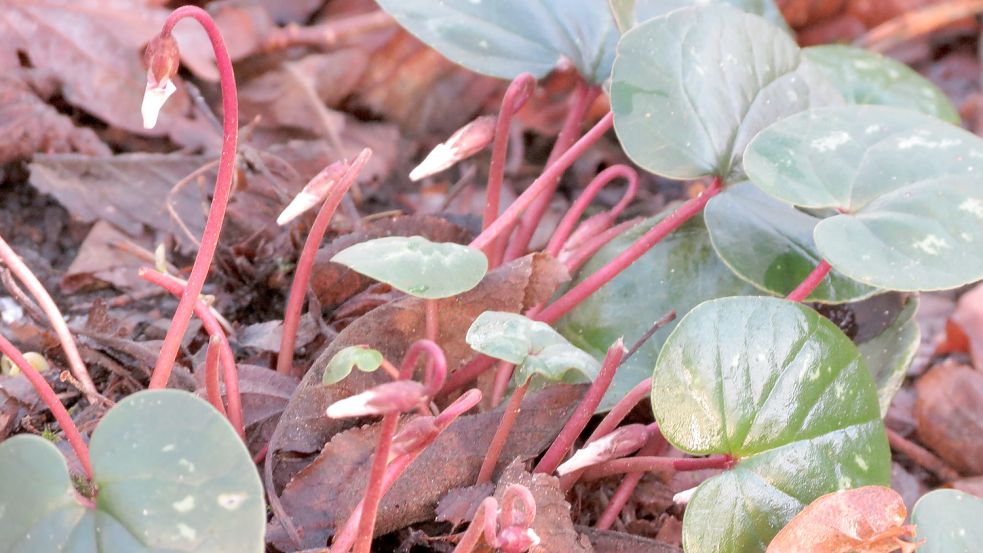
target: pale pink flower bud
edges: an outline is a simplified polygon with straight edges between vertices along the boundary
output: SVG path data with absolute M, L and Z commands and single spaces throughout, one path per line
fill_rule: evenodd
M 438 429 L 435 423 L 435 417 L 429 416 L 422 416 L 414 419 L 405 425 L 393 439 L 390 448 L 390 460 L 391 460 L 401 455 L 414 452 L 422 448 L 438 434 Z
M 425 400 L 425 387 L 416 381 L 408 380 L 398 380 L 385 383 L 363 392 L 338 401 L 329 406 L 326 412 L 330 418 L 350 418 L 410 411 Z
M 178 71 L 180 57 L 177 44 L 172 35 L 162 36 L 158 35 L 149 42 L 145 54 L 145 60 L 148 67 L 146 88 L 141 109 L 144 127 L 149 129 L 155 126 L 161 109 L 168 98 L 175 92 L 176 87 L 172 80 Z
M 276 220 L 277 224 L 281 226 L 286 224 L 300 215 L 323 202 L 331 189 L 345 174 L 348 170 L 349 166 L 346 161 L 337 161 L 327 166 L 311 179 L 280 214 Z
M 648 440 L 650 435 L 646 425 L 640 424 L 631 424 L 619 428 L 579 449 L 566 461 L 557 468 L 556 473 L 561 476 L 596 464 L 626 456 L 640 449 Z
M 459 162 L 476 154 L 490 144 L 494 140 L 495 124 L 496 120 L 494 116 L 480 116 L 455 132 L 448 140 L 436 146 L 418 166 L 412 170 L 409 176 L 412 181 L 417 181 L 447 169 Z

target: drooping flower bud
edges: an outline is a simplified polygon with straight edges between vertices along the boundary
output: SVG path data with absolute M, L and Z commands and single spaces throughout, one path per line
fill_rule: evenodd
M 524 553 L 530 548 L 540 543 L 540 538 L 532 528 L 536 515 L 536 502 L 530 490 L 523 485 L 513 484 L 508 487 L 503 495 L 499 518 L 501 528 L 498 533 L 495 545 L 504 553 Z M 522 508 L 517 507 L 521 502 Z
M 393 439 L 390 448 L 390 460 L 404 454 L 411 453 L 422 448 L 439 433 L 438 429 L 435 423 L 435 417 L 429 416 L 422 416 L 413 419 L 403 427 Z
M 159 113 L 166 100 L 175 92 L 176 87 L 172 80 L 178 71 L 180 57 L 177 42 L 170 34 L 166 36 L 158 35 L 149 42 L 145 54 L 145 62 L 148 67 L 146 87 L 141 110 L 145 129 L 153 128 L 156 124 Z
M 278 225 L 283 226 L 308 210 L 322 203 L 333 186 L 342 178 L 349 168 L 349 164 L 342 160 L 329 164 L 311 179 L 280 214 L 276 221 Z
M 332 418 L 349 418 L 409 411 L 425 400 L 425 387 L 416 381 L 408 380 L 399 380 L 382 384 L 359 394 L 354 395 L 336 402 L 327 408 L 326 414 Z
M 619 428 L 579 449 L 566 461 L 557 468 L 556 473 L 561 476 L 602 462 L 623 457 L 640 449 L 648 440 L 650 435 L 646 425 L 640 424 L 631 424 Z
M 412 170 L 409 176 L 412 181 L 417 181 L 449 168 L 457 163 L 478 153 L 493 141 L 494 137 L 496 120 L 494 116 L 480 116 L 455 132 L 448 140 L 436 146 L 418 166 Z

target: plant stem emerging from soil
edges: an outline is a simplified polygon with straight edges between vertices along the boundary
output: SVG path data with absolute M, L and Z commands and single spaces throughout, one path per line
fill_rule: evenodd
M 221 344 L 221 338 L 217 337 L 210 337 L 206 352 L 205 371 L 205 380 L 206 396 L 208 400 L 221 415 L 227 418 L 228 416 L 221 398 L 219 374 L 219 363 Z
M 831 265 L 825 260 L 821 260 L 814 270 L 786 297 L 787 301 L 800 302 L 806 299 L 822 282 L 831 270 Z
M 235 167 L 238 129 L 238 109 L 237 94 L 232 64 L 225 44 L 217 25 L 207 12 L 197 6 L 183 6 L 171 12 L 164 24 L 160 36 L 169 38 L 175 24 L 186 16 L 196 19 L 206 32 L 213 48 L 219 73 L 223 107 L 223 138 L 218 169 L 213 196 L 198 252 L 185 288 L 166 335 L 150 381 L 149 389 L 166 387 L 174 363 L 211 265 L 218 242 L 231 190 Z
M 482 484 L 490 482 L 502 451 L 517 417 L 522 400 L 529 387 L 530 380 L 528 380 L 520 386 L 516 388 L 505 407 L 502 417 L 487 451 L 479 472 L 476 484 Z

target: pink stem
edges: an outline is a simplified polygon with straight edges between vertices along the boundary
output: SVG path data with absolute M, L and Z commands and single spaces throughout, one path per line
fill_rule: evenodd
M 237 370 L 233 353 L 221 325 L 209 308 L 204 302 L 199 299 L 193 305 L 194 313 L 202 322 L 204 329 L 211 339 L 217 340 L 219 345 L 219 354 L 225 379 L 228 419 L 240 437 L 245 437 Z M 170 277 L 151 269 L 144 268 L 139 271 L 141 278 L 159 286 L 175 296 L 182 297 L 186 289 L 185 285 Z
M 483 216 L 482 230 L 487 229 L 499 214 L 499 208 L 512 118 L 526 103 L 534 91 L 536 86 L 535 77 L 529 73 L 522 73 L 511 82 L 503 97 L 496 124 L 486 192 L 486 201 Z
M 593 441 L 614 431 L 627 416 L 635 406 L 651 393 L 652 385 L 652 380 L 650 376 L 631 389 L 622 399 L 618 401 L 615 405 L 602 420 L 588 438 L 588 443 Z
M 437 301 L 433 299 L 428 299 L 424 301 L 425 315 L 425 323 L 426 327 L 425 338 L 433 342 L 437 342 L 439 335 L 439 313 Z
M 64 432 L 69 443 L 75 452 L 88 478 L 93 480 L 93 473 L 87 446 L 72 418 L 44 377 L 32 366 L 18 349 L 4 337 L 0 334 L 0 351 L 12 360 L 30 382 L 53 415 Z M 15 477 L 11 474 L 6 477 Z
M 74 377 L 79 383 L 82 391 L 90 403 L 96 403 L 100 396 L 89 374 L 78 350 L 73 337 L 59 309 L 44 287 L 30 269 L 0 236 L 0 258 L 3 262 L 25 287 L 37 302 L 48 319 L 61 345 Z
M 697 197 L 690 199 L 654 226 L 620 254 L 603 267 L 575 286 L 546 308 L 537 316 L 537 320 L 553 323 L 614 278 L 674 230 L 701 212 L 708 201 L 722 190 L 721 178 L 714 178 L 711 185 Z
M 496 406 L 501 403 L 505 396 L 514 370 L 514 364 L 504 361 L 499 361 L 497 365 L 493 387 L 491 402 L 491 406 Z
M 563 461 L 575 441 L 589 422 L 611 383 L 626 351 L 621 339 L 618 339 L 608 350 L 599 374 L 590 387 L 574 413 L 564 426 L 535 468 L 533 472 L 540 473 L 552 474 Z
M 212 201 L 197 255 L 185 288 L 162 345 L 149 385 L 151 389 L 166 387 L 183 338 L 206 280 L 218 243 L 229 198 L 235 169 L 238 126 L 238 109 L 237 94 L 232 64 L 221 34 L 213 19 L 205 10 L 195 6 L 182 6 L 173 11 L 164 22 L 161 36 L 169 36 L 175 24 L 186 16 L 196 19 L 208 35 L 214 52 L 219 73 L 223 107 L 223 139 Z
M 428 398 L 433 398 L 443 387 L 446 380 L 447 372 L 446 356 L 438 344 L 428 339 L 414 341 L 407 351 L 401 364 L 399 374 L 400 378 L 407 379 L 412 377 L 413 370 L 421 354 L 427 353 L 429 358 L 426 368 L 426 372 L 423 380 Z
M 222 416 L 227 417 L 226 410 L 221 398 L 219 374 L 218 370 L 220 353 L 220 349 L 221 339 L 212 336 L 207 347 L 205 366 L 205 382 L 206 396 L 208 400 Z
M 547 169 L 544 173 L 549 172 L 549 167 L 555 162 L 571 147 L 579 131 L 583 119 L 588 109 L 600 93 L 600 88 L 588 85 L 584 80 L 580 79 L 574 92 L 573 104 L 566 118 L 549 157 L 547 161 Z M 512 240 L 506 253 L 506 260 L 514 259 L 525 254 L 535 231 L 548 207 L 559 184 L 562 175 L 566 167 L 552 174 L 549 184 L 544 193 L 538 195 L 536 200 L 524 215 L 518 231 Z
M 529 387 L 529 379 L 515 390 L 506 406 L 499 424 L 487 451 L 479 472 L 476 484 L 483 484 L 490 481 L 497 464 L 519 412 L 522 400 Z
M 366 491 L 362 503 L 363 508 L 359 519 L 355 544 L 355 553 L 370 553 L 371 543 L 374 536 L 374 529 L 379 503 L 383 494 L 383 480 L 392 440 L 395 434 L 400 413 L 391 413 L 384 416 L 382 421 L 378 443 L 372 466 Z
M 580 218 L 601 190 L 618 177 L 628 180 L 628 186 L 621 200 L 613 207 L 609 211 L 599 214 L 600 218 L 599 228 L 605 229 L 611 225 L 635 197 L 638 187 L 638 176 L 636 171 L 627 165 L 614 165 L 599 173 L 588 185 L 564 216 L 554 233 L 546 249 L 551 256 L 557 257 L 566 244 Z
M 554 181 L 577 159 L 598 141 L 613 126 L 613 113 L 608 113 L 590 130 L 553 163 L 548 166 L 545 170 L 492 224 L 473 240 L 469 246 L 484 250 L 506 230 L 516 223 L 519 217 L 535 200 L 540 194 L 549 189 Z
M 641 218 L 634 218 L 614 226 L 586 240 L 578 248 L 567 255 L 561 252 L 560 259 L 565 265 L 569 273 L 573 273 L 580 269 L 593 255 L 615 238 L 641 222 Z
M 491 544 L 497 539 L 497 516 L 498 504 L 494 497 L 487 497 L 481 503 L 475 513 L 469 526 L 452 553 L 471 553 L 484 535 L 485 541 Z
M 484 355 L 479 355 L 460 368 L 450 374 L 444 387 L 443 392 L 452 392 L 464 387 L 489 369 L 496 365 L 498 360 Z
M 596 528 L 603 530 L 610 529 L 633 493 L 645 472 L 633 472 L 625 476 L 612 496 L 596 524 Z M 660 436 L 655 436 L 648 441 L 639 452 L 639 456 L 649 456 L 658 454 L 665 442 Z
M 290 375 L 293 371 L 293 364 L 297 334 L 307 289 L 313 269 L 316 255 L 333 216 L 344 195 L 353 184 L 371 156 L 371 150 L 365 148 L 353 161 L 343 177 L 331 188 L 312 225 L 299 258 L 285 308 L 279 355 L 277 359 L 277 372 Z
M 679 472 L 709 469 L 727 469 L 732 467 L 735 462 L 734 458 L 728 455 L 720 455 L 702 458 L 642 457 L 643 456 L 611 460 L 594 466 L 587 469 L 584 474 L 585 479 L 591 480 L 618 474 L 638 472 Z
M 831 269 L 831 266 L 824 258 L 809 275 L 787 296 L 787 300 L 795 302 L 800 302 L 804 300 L 820 285 Z

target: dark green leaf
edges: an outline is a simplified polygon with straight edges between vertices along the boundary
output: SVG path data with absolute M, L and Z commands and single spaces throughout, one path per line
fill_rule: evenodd
M 360 345 L 347 347 L 337 352 L 328 363 L 322 376 L 322 383 L 328 385 L 341 381 L 351 373 L 352 369 L 356 367 L 362 372 L 372 372 L 378 369 L 383 361 L 383 356 L 379 351 Z
M 95 509 L 86 508 L 76 500 L 64 458 L 49 442 L 35 436 L 17 436 L 0 444 L 0 471 L 8 477 L 0 479 L 0 550 L 13 553 L 60 551 L 94 553 L 102 551 L 165 552 L 263 552 L 266 513 L 262 487 L 250 455 L 230 425 L 207 403 L 185 392 L 173 390 L 142 391 L 126 398 L 107 413 L 91 437 L 90 448 L 95 483 L 99 491 Z
M 629 347 L 647 331 L 653 323 L 673 308 L 681 315 L 707 299 L 736 295 L 755 294 L 755 288 L 736 276 L 719 260 L 712 247 L 702 219 L 698 217 L 669 235 L 613 280 L 589 297 L 557 323 L 557 329 L 573 343 L 599 359 L 603 358 L 608 347 L 621 336 Z M 652 337 L 629 359 L 617 371 L 611 386 L 600 405 L 600 410 L 608 410 L 634 386 L 649 377 L 658 352 L 674 322 Z M 664 217 L 665 213 L 631 229 L 604 247 L 582 268 L 574 283 L 584 279 L 623 251 L 636 239 Z
M 487 257 L 479 250 L 454 243 L 432 242 L 420 236 L 403 237 L 394 236 L 370 240 L 350 246 L 333 256 L 331 261 L 347 266 L 361 274 L 385 283 L 412 296 L 429 299 L 437 299 L 449 297 L 468 291 L 479 283 L 487 271 Z
M 923 539 L 927 542 L 918 549 L 918 553 L 975 553 L 983 550 L 983 527 L 980 523 L 983 519 L 983 499 L 959 491 L 944 489 L 931 492 L 921 497 L 912 510 L 912 521 L 916 527 L 918 540 Z
M 870 340 L 857 344 L 860 352 L 875 381 L 882 417 L 886 415 L 891 402 L 904 380 L 907 371 L 917 352 L 921 337 L 920 329 L 915 318 L 919 303 L 917 297 L 910 297 L 905 307 L 888 328 Z
M 501 78 L 511 79 L 523 72 L 529 72 L 538 77 L 544 76 L 554 69 L 561 58 L 569 59 L 584 77 L 595 84 L 601 84 L 609 78 L 617 36 L 613 19 L 604 0 L 541 0 L 532 2 L 521 0 L 378 0 L 378 4 L 410 32 L 451 60 L 475 71 Z
M 761 16 L 787 31 L 788 27 L 784 18 L 773 0 L 609 0 L 616 24 L 622 33 L 633 27 L 638 23 L 664 15 L 679 8 L 712 4 L 727 4 L 746 12 Z
M 960 124 L 959 114 L 946 95 L 934 84 L 903 63 L 870 51 L 843 45 L 823 45 L 803 49 L 805 57 L 821 68 L 838 88 L 848 102 L 856 104 L 876 104 L 916 110 L 955 124 Z
M 732 182 L 742 176 L 741 157 L 749 140 L 770 123 L 809 107 L 843 102 L 839 93 L 820 71 L 802 58 L 801 51 L 789 35 L 766 20 L 723 4 L 699 8 L 684 8 L 638 25 L 622 36 L 612 74 L 611 99 L 615 128 L 626 153 L 643 168 L 664 176 L 683 179 L 715 175 Z
M 523 383 L 536 374 L 553 381 L 567 380 L 567 373 L 576 372 L 592 382 L 599 372 L 598 362 L 591 356 L 573 345 L 546 323 L 531 320 L 521 315 L 507 312 L 488 311 L 481 314 L 470 327 L 465 340 L 475 351 L 517 365 L 516 382 Z
M 880 106 L 854 106 L 816 109 L 778 122 L 759 134 L 747 149 L 745 164 L 752 181 L 764 191 L 787 202 L 806 208 L 835 208 L 842 213 L 820 221 L 813 236 L 820 252 L 837 270 L 865 284 L 895 290 L 930 290 L 951 288 L 983 278 L 983 252 L 978 245 L 983 239 L 983 194 L 977 182 L 983 160 L 983 140 L 959 128 L 918 112 Z
M 813 239 L 813 231 L 820 219 L 797 209 L 766 194 L 750 183 L 741 183 L 730 187 L 710 200 L 705 210 L 705 220 L 714 248 L 723 261 L 737 274 L 765 292 L 785 296 L 795 289 L 814 269 L 821 260 Z M 812 302 L 841 303 L 859 300 L 875 294 L 878 289 L 863 285 L 833 270 L 806 300 Z
M 689 502 L 684 519 L 683 540 L 686 552 L 750 553 L 765 550 L 770 539 L 800 510 L 823 494 L 852 487 L 889 484 L 890 456 L 874 384 L 856 347 L 837 327 L 808 307 L 776 298 L 739 297 L 709 301 L 692 310 L 669 336 L 654 368 L 652 400 L 653 410 L 664 436 L 679 449 L 694 454 L 727 454 L 739 459 L 734 468 L 701 484 Z

